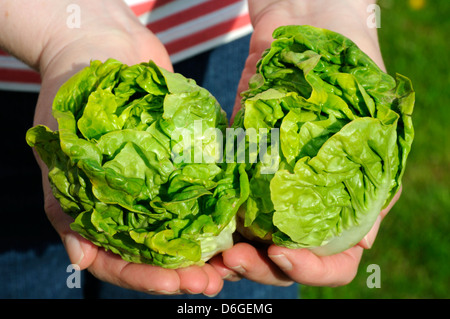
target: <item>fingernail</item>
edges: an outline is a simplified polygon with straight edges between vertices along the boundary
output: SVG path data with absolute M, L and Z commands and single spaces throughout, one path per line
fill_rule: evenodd
M 198 294 L 198 293 L 191 291 L 192 290 L 186 288 L 185 290 L 184 288 L 184 292 L 187 294 L 194 295 L 194 294 Z
M 173 295 L 180 294 L 181 292 L 180 290 L 172 291 L 172 292 L 164 290 L 158 290 L 148 289 L 147 292 L 152 295 Z
M 373 244 L 374 243 L 370 240 L 369 235 L 367 235 L 363 238 L 364 244 L 365 242 L 365 247 L 363 248 L 367 249 L 371 249 Z
M 365 245 L 364 249 L 371 249 L 373 245 L 376 238 L 376 236 L 382 220 L 381 216 L 378 216 L 378 217 L 371 229 L 366 236 L 364 236 L 363 240 Z
M 219 292 L 218 292 L 214 294 L 208 294 L 204 293 L 203 295 L 207 296 L 205 297 L 213 298 L 217 296 Z
M 231 273 L 229 274 L 228 274 L 221 279 L 229 281 L 233 282 L 238 281 L 242 278 L 239 276 Z
M 229 267 L 233 270 L 240 274 L 243 274 L 247 271 L 240 265 L 233 267 Z
M 284 254 L 280 254 L 282 255 L 271 255 L 269 256 L 272 260 L 274 262 L 278 265 L 279 268 L 285 271 L 289 271 L 292 270 L 292 264 Z
M 84 257 L 84 254 L 81 248 L 79 240 L 73 235 L 71 234 L 67 234 L 64 238 L 64 245 L 71 261 L 74 264 L 79 265 Z

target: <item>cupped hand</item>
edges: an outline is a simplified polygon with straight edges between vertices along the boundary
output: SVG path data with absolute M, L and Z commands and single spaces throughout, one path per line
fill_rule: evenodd
M 366 236 L 356 245 L 341 253 L 329 256 L 318 256 L 307 249 L 291 249 L 274 245 L 259 248 L 255 245 L 244 242 L 239 243 L 210 261 L 223 278 L 234 281 L 244 278 L 264 284 L 280 286 L 289 286 L 295 282 L 312 286 L 341 286 L 349 283 L 355 278 L 364 249 L 370 249 L 376 238 L 381 222 L 401 195 L 401 189 L 386 208 L 382 210 L 377 220 Z
M 71 263 L 75 264 L 82 270 L 86 269 L 99 279 L 121 287 L 153 294 L 177 294 L 181 293 L 215 295 L 220 291 L 223 285 L 223 281 L 219 273 L 209 264 L 202 266 L 193 266 L 181 269 L 167 269 L 145 264 L 138 264 L 126 262 L 117 255 L 98 247 L 71 230 L 70 225 L 74 220 L 64 213 L 53 195 L 49 184 L 47 168 L 37 155 L 37 159 L 42 171 L 43 187 L 46 213 L 53 226 L 60 236 L 70 259 Z M 172 66 L 168 55 L 164 47 L 156 37 L 146 29 L 137 25 L 132 26 L 125 32 L 118 30 L 110 29 L 104 32 L 93 31 L 84 36 L 76 37 L 69 40 L 56 37 L 54 41 L 49 42 L 42 55 L 40 66 L 42 81 L 41 89 L 36 109 L 34 125 L 44 124 L 53 130 L 57 130 L 57 124 L 51 113 L 52 102 L 59 88 L 65 81 L 82 68 L 89 65 L 90 61 L 97 59 L 103 61 L 109 58 L 114 58 L 128 65 L 152 60 L 161 67 L 172 71 Z
M 73 219 L 62 211 L 61 207 L 52 194 L 45 170 L 43 168 L 43 185 L 46 213 L 53 226 L 60 236 L 70 259 L 71 263 L 78 266 L 80 270 L 86 269 L 98 279 L 124 288 L 152 294 L 158 294 L 169 295 L 185 293 L 190 294 L 196 294 L 215 295 L 222 289 L 223 283 L 221 276 L 211 265 L 195 266 L 179 269 L 167 269 L 156 266 L 126 262 L 121 257 L 93 244 L 70 229 Z
M 341 253 L 330 256 L 319 257 L 307 249 L 290 249 L 274 245 L 258 249 L 251 244 L 243 242 L 239 243 L 219 256 L 210 261 L 222 275 L 230 280 L 237 280 L 243 277 L 260 283 L 281 286 L 286 286 L 295 282 L 308 285 L 318 286 L 337 286 L 349 283 L 355 277 L 364 249 L 370 248 L 374 241 L 380 225 L 381 221 L 401 195 L 399 191 L 388 207 L 381 212 L 379 217 L 370 231 L 359 244 Z M 272 32 L 278 27 L 284 25 L 301 25 L 305 24 L 328 29 L 338 32 L 350 38 L 384 70 L 384 66 L 378 44 L 376 29 L 369 29 L 366 23 L 367 5 L 374 1 L 337 1 L 333 2 L 324 0 L 311 1 L 303 0 L 292 1 L 288 0 L 277 1 L 269 0 L 249 0 L 249 9 L 254 30 L 251 38 L 249 52 L 239 85 L 232 120 L 240 108 L 241 92 L 247 89 L 249 79 L 256 71 L 256 64 L 264 50 L 270 47 L 272 40 Z

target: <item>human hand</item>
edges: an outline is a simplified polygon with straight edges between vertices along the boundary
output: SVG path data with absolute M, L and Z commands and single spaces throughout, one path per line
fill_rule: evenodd
M 58 129 L 57 124 L 51 113 L 52 102 L 60 86 L 75 73 L 95 59 L 104 61 L 108 58 L 114 58 L 129 65 L 152 60 L 158 65 L 169 70 L 173 70 L 167 52 L 159 40 L 136 20 L 134 16 L 122 2 L 108 0 L 106 5 L 95 1 L 79 2 L 84 18 L 78 31 L 65 28 L 65 21 L 54 21 L 55 25 L 62 22 L 62 27 L 55 27 L 59 32 L 51 35 L 40 55 L 38 68 L 42 77 L 41 89 L 36 109 L 34 125 L 43 124 L 54 130 Z M 64 213 L 53 195 L 49 184 L 47 166 L 37 157 L 42 172 L 45 208 L 46 214 L 63 241 L 71 262 L 77 265 L 80 270 L 86 269 L 99 279 L 129 289 L 156 294 L 201 293 L 208 295 L 215 295 L 221 290 L 223 283 L 222 279 L 215 269 L 208 264 L 180 269 L 169 269 L 143 264 L 129 263 L 114 254 L 96 246 L 70 229 L 70 224 L 74 220 Z M 109 6 L 107 11 L 102 5 Z M 83 7 L 84 3 L 89 7 Z
M 224 275 L 236 280 L 242 277 L 261 283 L 284 286 L 296 282 L 309 285 L 334 286 L 342 285 L 351 281 L 356 274 L 364 248 L 370 248 L 375 238 L 382 219 L 400 196 L 400 191 L 387 208 L 383 210 L 372 229 L 359 244 L 339 254 L 319 258 L 307 249 L 290 249 L 273 245 L 267 248 L 256 248 L 247 243 L 239 243 L 210 262 Z M 384 68 L 377 40 L 376 29 L 369 29 L 366 24 L 367 6 L 374 1 L 330 1 L 324 0 L 314 1 L 292 1 L 254 0 L 249 2 L 249 6 L 254 32 L 251 39 L 249 53 L 238 89 L 238 93 L 232 119 L 240 107 L 240 93 L 248 88 L 248 82 L 250 78 L 256 71 L 256 64 L 264 50 L 271 46 L 273 30 L 282 25 L 294 25 L 307 24 L 336 31 L 350 38 L 382 68 Z
M 306 285 L 315 286 L 340 286 L 350 283 L 356 275 L 364 249 L 370 249 L 374 242 L 382 220 L 400 197 L 401 189 L 393 199 L 387 208 L 382 211 L 371 229 L 363 239 L 355 246 L 341 253 L 329 256 L 318 256 L 307 249 L 291 249 L 274 245 L 258 248 L 246 242 L 237 243 L 232 248 L 213 258 L 210 262 L 225 279 L 235 281 L 245 278 L 264 284 L 280 286 L 288 286 L 295 282 Z

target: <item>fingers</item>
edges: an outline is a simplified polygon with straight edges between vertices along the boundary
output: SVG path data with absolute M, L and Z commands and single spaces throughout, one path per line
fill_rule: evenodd
M 382 218 L 384 218 L 392 208 L 398 200 L 400 198 L 402 191 L 402 185 L 400 188 L 393 198 L 389 204 L 386 208 L 382 210 L 380 214 Z
M 265 284 L 287 286 L 295 282 L 309 285 L 330 286 L 337 286 L 349 283 L 356 274 L 361 256 L 364 248 L 370 248 L 375 238 L 382 219 L 389 211 L 398 199 L 400 195 L 400 190 L 386 209 L 382 211 L 372 229 L 358 245 L 342 253 L 332 256 L 318 257 L 306 249 L 289 249 L 273 245 L 266 251 L 259 250 L 247 243 L 239 243 L 219 256 L 214 258 L 202 267 L 190 267 L 176 270 L 166 269 L 149 265 L 128 263 L 118 256 L 100 249 L 71 230 L 69 225 L 73 221 L 68 215 L 64 214 L 55 198 L 51 194 L 48 178 L 44 178 L 43 183 L 45 196 L 46 212 L 52 224 L 61 237 L 71 261 L 82 269 L 88 268 L 97 278 L 125 288 L 151 293 L 164 294 L 190 293 L 195 294 L 202 293 L 209 296 L 218 294 L 223 286 L 222 278 L 234 281 L 242 277 Z
M 401 186 L 400 188 L 387 207 L 381 211 L 377 219 L 371 229 L 367 234 L 358 244 L 360 246 L 365 249 L 369 249 L 372 247 L 375 240 L 382 221 L 401 196 L 402 188 Z
M 208 262 L 221 277 L 223 280 L 232 281 L 238 281 L 242 279 L 242 277 L 235 271 L 226 266 L 223 261 L 223 257 L 222 254 L 219 254 L 214 257 L 208 261 Z
M 321 257 L 317 256 L 307 249 L 290 249 L 273 245 L 268 249 L 268 254 L 272 261 L 288 276 L 293 280 L 302 284 L 314 286 L 339 286 L 347 284 L 352 281 L 356 274 L 363 251 L 363 247 L 355 246 L 342 253 L 330 256 Z
M 266 250 L 259 250 L 247 243 L 239 243 L 230 249 L 215 257 L 207 264 L 202 267 L 197 266 L 174 270 L 149 265 L 128 263 L 118 256 L 100 249 L 71 230 L 69 226 L 71 218 L 63 213 L 59 205 L 53 197 L 46 197 L 46 209 L 50 220 L 62 239 L 72 263 L 79 265 L 80 269 L 87 269 L 100 279 L 125 288 L 156 294 L 202 293 L 209 296 L 218 294 L 223 286 L 223 279 L 234 281 L 238 280 L 242 277 L 264 284 L 286 286 L 296 282 L 308 285 L 323 286 L 337 286 L 349 283 L 356 274 L 363 250 L 370 245 L 369 240 L 374 240 L 382 219 L 400 196 L 400 191 L 391 203 L 380 215 L 372 229 L 360 244 L 342 253 L 331 256 L 319 257 L 306 249 L 290 249 L 273 245 Z M 44 188 L 49 187 L 44 178 Z
M 72 218 L 64 213 L 55 198 L 46 199 L 46 209 L 47 215 L 51 223 L 60 236 L 70 260 L 72 264 L 76 264 L 82 270 L 88 268 L 96 257 L 99 248 L 70 229 L 70 223 L 74 221 Z
M 97 257 L 89 268 L 90 272 L 99 279 L 124 288 L 152 294 L 157 294 L 172 295 L 185 293 L 190 294 L 204 294 L 208 296 L 212 296 L 218 294 L 223 286 L 222 278 L 215 271 L 213 267 L 207 264 L 203 266 L 194 266 L 178 269 L 166 269 L 161 267 L 144 264 L 139 264 L 126 262 L 119 256 L 109 252 L 100 249 Z
M 47 215 L 53 226 L 60 236 L 72 264 L 77 264 L 80 270 L 87 269 L 97 278 L 121 287 L 153 294 L 167 294 L 167 295 L 184 293 L 193 294 L 198 294 L 202 293 L 208 296 L 213 296 L 219 293 L 223 286 L 222 276 L 208 263 L 201 267 L 195 266 L 175 270 L 144 264 L 137 264 L 127 262 L 117 255 L 99 248 L 70 229 L 73 219 L 62 211 L 61 207 L 51 193 L 48 178 L 43 178 L 43 183 L 45 198 L 45 207 Z
M 229 272 L 233 271 L 238 275 L 243 277 L 260 283 L 281 286 L 288 286 L 295 282 L 302 284 L 314 286 L 338 286 L 347 284 L 352 281 L 356 274 L 363 251 L 362 247 L 356 246 L 342 253 L 331 256 L 319 257 L 315 255 L 307 249 L 292 249 L 271 245 L 266 252 L 259 251 L 247 243 L 240 243 L 223 253 L 223 265 L 229 268 Z M 217 260 L 214 260 L 213 266 L 220 266 L 220 262 L 216 264 Z
M 223 286 L 223 282 L 222 278 L 218 272 L 209 264 L 206 264 L 201 267 L 197 266 L 194 266 L 186 268 L 178 269 L 177 272 L 180 277 L 180 291 L 191 294 L 203 294 L 207 296 L 214 296 L 218 294 L 221 290 Z
M 60 205 L 53 195 L 51 189 L 47 176 L 48 176 L 48 171 L 46 167 L 42 167 L 44 200 L 45 211 L 50 222 L 61 238 L 67 253 L 72 264 L 78 265 L 81 270 L 88 268 L 95 259 L 99 248 L 89 241 L 85 239 L 75 232 L 71 230 L 70 225 L 73 221 L 71 217 L 63 212 Z
M 371 229 L 358 244 L 361 247 L 365 249 L 369 249 L 372 247 L 377 235 L 382 219 L 381 213 L 377 218 L 374 224 Z
M 222 254 L 223 264 L 237 274 L 250 280 L 265 284 L 281 286 L 288 286 L 294 282 L 282 272 L 268 257 L 266 252 L 258 250 L 249 244 L 245 243 L 239 243 Z
M 386 208 L 382 210 L 372 228 L 359 244 L 341 253 L 330 256 L 321 257 L 317 256 L 307 249 L 289 249 L 273 245 L 269 247 L 268 254 L 272 261 L 291 279 L 302 284 L 320 286 L 338 286 L 347 284 L 352 281 L 356 275 L 361 257 L 364 249 L 368 249 L 373 245 L 382 220 L 394 205 L 401 195 L 401 188 Z
M 119 256 L 99 248 L 97 256 L 89 268 L 90 272 L 99 279 L 124 288 L 150 293 L 154 293 L 173 294 L 179 292 L 180 282 L 179 276 L 175 270 L 166 269 L 159 267 L 149 265 L 130 263 L 125 261 Z

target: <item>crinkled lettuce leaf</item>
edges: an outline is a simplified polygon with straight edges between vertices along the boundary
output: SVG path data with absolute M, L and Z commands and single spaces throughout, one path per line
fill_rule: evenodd
M 28 144 L 35 148 L 49 169 L 49 180 L 54 194 L 64 211 L 75 219 L 70 227 L 97 245 L 118 254 L 127 261 L 156 265 L 168 268 L 176 268 L 202 264 L 217 253 L 234 245 L 232 235 L 236 227 L 235 214 L 248 195 L 248 179 L 243 163 L 226 166 L 219 161 L 218 153 L 227 123 L 226 115 L 214 97 L 192 80 L 158 67 L 152 62 L 128 66 L 114 59 L 103 62 L 95 61 L 68 80 L 59 90 L 54 100 L 52 112 L 58 123 L 58 131 L 52 131 L 41 124 L 28 130 L 26 137 Z
M 293 248 L 308 248 L 319 255 L 328 255 L 340 252 L 358 243 L 371 228 L 381 210 L 387 206 L 401 186 L 401 180 L 414 136 L 412 121 L 414 94 L 411 82 L 407 77 L 398 74 L 394 78 L 384 72 L 348 38 L 334 32 L 309 26 L 282 26 L 273 32 L 274 40 L 270 48 L 266 50 L 257 65 L 257 73 L 249 80 L 249 89 L 243 93 L 242 107 L 233 126 L 247 130 L 264 128 L 272 132 L 279 131 L 278 170 L 272 174 L 264 174 L 261 163 L 253 163 L 247 171 L 249 178 L 249 198 L 239 213 L 239 230 L 247 237 L 270 241 L 278 245 Z

